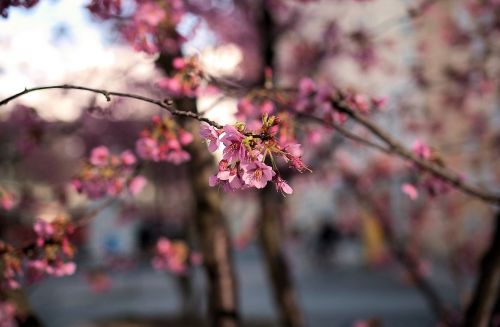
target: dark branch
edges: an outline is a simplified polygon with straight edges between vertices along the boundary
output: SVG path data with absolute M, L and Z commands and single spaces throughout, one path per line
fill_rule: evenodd
M 11 101 L 26 94 L 37 91 L 53 89 L 67 89 L 87 91 L 103 95 L 107 101 L 111 101 L 111 97 L 115 96 L 116 97 L 129 98 L 138 100 L 156 105 L 176 116 L 190 118 L 205 122 L 214 127 L 218 128 L 222 128 L 222 126 L 216 122 L 192 112 L 188 111 L 176 110 L 173 105 L 173 101 L 168 98 L 163 100 L 159 100 L 135 94 L 130 93 L 116 92 L 93 88 L 66 84 L 61 85 L 45 86 L 42 87 L 26 88 L 24 90 L 5 99 L 0 101 L 0 106 L 5 105 Z

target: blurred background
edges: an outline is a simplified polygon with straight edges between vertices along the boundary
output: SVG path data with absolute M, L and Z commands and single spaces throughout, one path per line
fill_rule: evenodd
M 417 141 L 429 145 L 441 163 L 472 184 L 498 192 L 500 177 L 499 35 L 500 7 L 495 1 L 406 1 L 384 0 L 362 1 L 243 1 L 229 0 L 191 1 L 122 1 L 122 11 L 104 16 L 88 5 L 99 1 L 77 0 L 70 1 L 42 0 L 31 8 L 10 7 L 7 18 L 0 19 L 0 99 L 29 87 L 64 83 L 146 95 L 160 99 L 170 95 L 158 82 L 171 72 L 162 62 L 180 55 L 197 55 L 204 72 L 231 85 L 250 86 L 261 84 L 264 67 L 272 67 L 275 86 L 296 88 L 302 77 L 310 77 L 318 83 L 374 97 L 387 97 L 384 107 L 369 117 L 410 149 Z M 496 208 L 413 169 L 411 164 L 344 138 L 325 126 L 296 121 L 298 138 L 304 149 L 304 160 L 313 172 L 286 175 L 295 192 L 285 197 L 264 191 L 217 192 L 232 248 L 242 322 L 249 326 L 435 326 L 440 321 L 458 321 L 471 298 L 482 256 L 491 241 Z M 91 200 L 68 185 L 93 147 L 103 144 L 116 151 L 133 148 L 139 134 L 161 110 L 148 103 L 119 99 L 108 102 L 101 95 L 65 89 L 30 93 L 0 108 L 0 233 L 3 240 L 19 245 L 33 237 L 32 227 L 35 217 L 50 222 L 62 215 L 77 220 L 95 209 L 91 222 L 72 236 L 77 249 L 75 275 L 60 278 L 48 277 L 12 295 L 24 315 L 19 324 L 60 327 L 85 326 L 207 326 L 207 283 L 202 264 L 191 265 L 185 275 L 155 270 L 151 264 L 157 242 L 162 237 L 185 242 L 192 250 L 202 252 L 195 225 L 199 195 L 192 185 L 193 173 L 188 164 L 145 162 L 140 169 L 148 181 L 143 191 L 133 198 Z M 223 94 L 206 90 L 193 100 L 200 113 L 222 124 L 236 122 L 242 98 L 237 92 Z M 127 34 L 128 22 L 153 20 L 160 9 L 168 13 L 156 27 L 176 36 L 161 43 L 146 32 L 140 42 Z M 276 294 L 280 278 L 287 280 L 298 317 L 295 322 L 285 319 L 286 307 Z M 368 132 L 353 124 L 348 129 L 369 139 Z M 139 11 L 149 2 L 160 8 Z M 275 235 L 266 243 L 266 229 Z

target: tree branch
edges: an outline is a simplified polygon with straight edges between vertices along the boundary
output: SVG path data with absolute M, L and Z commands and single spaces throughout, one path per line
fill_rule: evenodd
M 11 101 L 26 94 L 37 91 L 53 89 L 64 89 L 81 90 L 101 94 L 105 97 L 107 101 L 111 101 L 111 97 L 116 96 L 116 97 L 129 98 L 146 102 L 156 105 L 176 116 L 190 118 L 205 122 L 214 127 L 218 128 L 222 128 L 222 126 L 216 122 L 207 118 L 201 116 L 193 112 L 189 111 L 176 110 L 172 99 L 168 98 L 163 100 L 159 100 L 140 95 L 130 93 L 116 92 L 99 89 L 67 84 L 61 84 L 63 85 L 41 86 L 43 87 L 25 88 L 24 90 L 5 99 L 0 101 L 0 106 L 5 105 Z
M 360 114 L 349 107 L 341 100 L 334 100 L 332 103 L 335 109 L 346 114 L 351 118 L 362 125 L 388 146 L 388 151 L 408 160 L 412 162 L 423 170 L 427 171 L 444 180 L 465 193 L 489 203 L 499 205 L 500 203 L 500 195 L 491 192 L 471 185 L 463 181 L 463 179 L 449 169 L 439 166 L 432 162 L 419 157 L 375 124 Z
M 337 124 L 327 122 L 320 118 L 311 115 L 297 114 L 321 123 L 327 126 L 332 127 L 339 131 L 343 136 L 377 149 L 386 153 L 390 153 L 395 154 L 414 163 L 421 169 L 431 173 L 449 183 L 467 194 L 477 198 L 485 202 L 497 205 L 500 205 L 500 195 L 491 192 L 464 182 L 462 178 L 449 169 L 439 166 L 432 162 L 419 157 L 376 125 L 349 107 L 340 99 L 331 101 L 335 109 L 346 114 L 354 120 L 364 126 L 378 138 L 387 145 L 387 148 L 383 146 L 360 137 L 348 131 Z M 130 93 L 116 92 L 93 88 L 66 84 L 61 85 L 45 86 L 26 89 L 5 99 L 0 101 L 0 106 L 4 105 L 17 98 L 29 93 L 42 90 L 55 89 L 66 89 L 81 90 L 101 94 L 110 102 L 112 96 L 134 99 L 154 104 L 166 110 L 175 116 L 191 118 L 203 122 L 205 122 L 214 127 L 219 129 L 223 127 L 216 122 L 191 111 L 176 110 L 173 102 L 169 97 L 163 100 L 159 100 L 140 95 Z M 290 92 L 290 90 L 279 90 L 281 91 Z

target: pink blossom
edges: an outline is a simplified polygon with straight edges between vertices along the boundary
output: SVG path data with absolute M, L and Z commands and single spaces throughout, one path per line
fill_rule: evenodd
M 364 113 L 368 113 L 370 108 L 369 107 L 369 103 L 365 95 L 357 94 L 352 98 L 352 105 L 361 112 Z
M 186 145 L 190 144 L 193 140 L 193 138 L 192 134 L 183 129 L 180 129 L 178 133 L 178 135 L 179 141 L 181 145 Z
M 200 136 L 208 141 L 208 150 L 211 152 L 215 152 L 218 148 L 220 144 L 219 135 L 219 134 L 215 129 L 215 128 L 205 123 L 201 124 L 200 132 Z
M 142 176 L 136 176 L 130 180 L 128 187 L 129 190 L 132 195 L 138 194 L 144 187 L 146 183 L 146 178 L 145 178 Z
M 166 238 L 162 237 L 158 241 L 156 245 L 155 257 L 153 258 L 152 263 L 153 267 L 158 270 L 168 270 L 174 272 L 172 273 L 180 274 L 184 273 L 187 269 L 186 264 L 186 259 L 183 252 L 187 251 L 184 245 L 178 242 L 177 241 L 177 245 Z
M 221 140 L 225 146 L 223 153 L 223 159 L 228 160 L 229 162 L 241 160 L 246 160 L 246 152 L 244 147 L 242 144 L 243 138 L 244 140 L 244 135 L 239 132 L 234 126 L 227 125 L 223 127 L 225 133 L 222 137 Z
M 236 166 L 233 168 L 229 168 L 225 170 L 219 171 L 218 175 L 217 173 L 217 178 L 222 181 L 227 181 L 231 190 L 239 189 L 243 186 L 243 182 Z
M 268 181 L 272 180 L 272 177 L 276 174 L 271 167 L 259 161 L 254 161 L 241 165 L 243 170 L 243 174 L 242 178 L 245 184 L 261 189 L 266 186 Z
M 301 148 L 301 145 L 297 143 L 292 143 L 285 146 L 284 151 L 288 153 L 293 156 L 298 157 L 302 156 L 303 152 Z
M 401 188 L 402 192 L 406 194 L 411 200 L 416 200 L 418 197 L 418 191 L 415 187 L 414 185 L 408 183 L 404 183 Z
M 237 108 L 238 109 L 237 116 L 238 119 L 243 120 L 248 119 L 246 118 L 251 117 L 254 112 L 255 107 L 254 106 L 250 99 L 246 98 L 243 98 L 238 101 Z
M 183 57 L 176 57 L 172 62 L 172 64 L 173 68 L 177 70 L 181 70 L 185 68 L 186 64 L 186 63 Z
M 278 176 L 277 176 L 274 181 L 277 192 L 278 191 L 285 194 L 292 194 L 293 192 L 293 190 L 285 180 Z
M 307 140 L 313 145 L 317 145 L 321 143 L 323 137 L 320 131 L 316 129 L 315 130 L 311 130 L 307 135 Z
M 158 86 L 173 95 L 181 95 L 182 93 L 182 85 L 180 80 L 176 78 L 171 78 L 167 77 L 160 80 L 157 83 Z
M 142 159 L 149 160 L 158 161 L 159 159 L 159 150 L 157 141 L 149 137 L 143 137 L 145 138 L 140 138 L 136 143 L 136 150 L 139 155 Z
M 270 114 L 274 111 L 274 106 L 273 102 L 268 100 L 269 101 L 264 101 L 260 106 L 260 112 L 262 115 L 267 114 L 269 115 Z
M 109 155 L 109 151 L 107 147 L 103 146 L 101 146 L 94 148 L 91 152 L 90 158 L 90 162 L 92 165 L 99 166 L 104 166 L 108 163 Z
M 173 150 L 167 153 L 166 157 L 165 155 L 165 160 L 173 163 L 177 165 L 185 162 L 190 160 L 191 157 L 189 153 L 183 150 L 179 149 L 180 150 Z
M 127 151 L 122 152 L 121 157 L 122 162 L 126 165 L 129 166 L 134 165 L 137 161 L 137 160 L 134 154 L 129 150 L 125 150 Z
M 109 194 L 110 195 L 115 196 L 119 194 L 124 190 L 126 182 L 124 177 L 119 177 L 108 181 L 105 185 L 106 185 L 106 188 L 105 193 Z
M 50 223 L 49 223 L 42 219 L 38 218 L 35 223 L 34 226 L 34 230 L 37 235 L 37 244 L 38 246 L 42 246 L 45 242 L 45 241 L 49 239 L 54 235 L 55 231 L 54 226 Z
M 160 6 L 155 3 L 151 2 L 147 2 L 140 4 L 135 14 L 134 19 L 138 21 L 138 22 L 142 22 L 154 27 L 158 25 L 165 17 L 165 12 Z
M 316 90 L 316 87 L 315 83 L 312 79 L 308 78 L 302 78 L 299 83 L 299 92 L 301 96 L 309 96 L 313 94 Z
M 65 263 L 61 261 L 56 261 L 53 265 L 49 265 L 46 269 L 46 274 L 58 277 L 69 276 L 74 274 L 76 270 L 76 263 L 72 262 Z
M 429 159 L 431 156 L 431 151 L 430 147 L 419 140 L 417 139 L 414 143 L 412 147 L 412 150 L 415 154 L 424 159 Z
M 387 101 L 387 97 L 372 97 L 371 100 L 372 105 L 378 110 L 382 109 L 385 106 Z
M 219 184 L 219 178 L 218 180 L 217 175 L 212 175 L 211 177 L 210 175 L 208 182 L 210 187 L 213 187 Z
M 348 116 L 344 113 L 341 113 L 337 111 L 334 111 L 332 114 L 333 121 L 338 124 L 342 124 L 346 122 L 348 120 Z

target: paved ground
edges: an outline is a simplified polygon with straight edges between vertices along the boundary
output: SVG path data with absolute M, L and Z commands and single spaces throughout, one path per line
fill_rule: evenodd
M 419 293 L 412 288 L 402 283 L 395 272 L 369 270 L 358 266 L 340 268 L 314 263 L 306 258 L 306 254 L 296 251 L 293 259 L 294 271 L 299 288 L 300 300 L 305 312 L 308 326 L 350 326 L 354 320 L 362 318 L 381 317 L 386 327 L 417 327 L 434 326 L 432 317 Z M 49 279 L 29 289 L 29 295 L 35 309 L 47 327 L 70 327 L 91 326 L 90 321 L 107 319 L 115 317 L 147 317 L 163 315 L 175 316 L 179 311 L 180 304 L 177 294 L 177 285 L 175 280 L 153 270 L 145 264 L 128 271 L 114 273 L 112 277 L 113 287 L 109 292 L 97 294 L 91 292 L 82 274 L 60 279 Z M 251 247 L 237 254 L 237 267 L 239 275 L 241 302 L 245 319 L 262 321 L 258 326 L 271 326 L 276 317 L 268 287 L 265 273 L 260 265 L 258 250 Z M 440 288 L 452 298 L 448 286 L 442 284 Z M 196 281 L 201 289 L 202 277 L 198 271 Z M 199 300 L 203 301 L 201 291 L 198 291 Z

